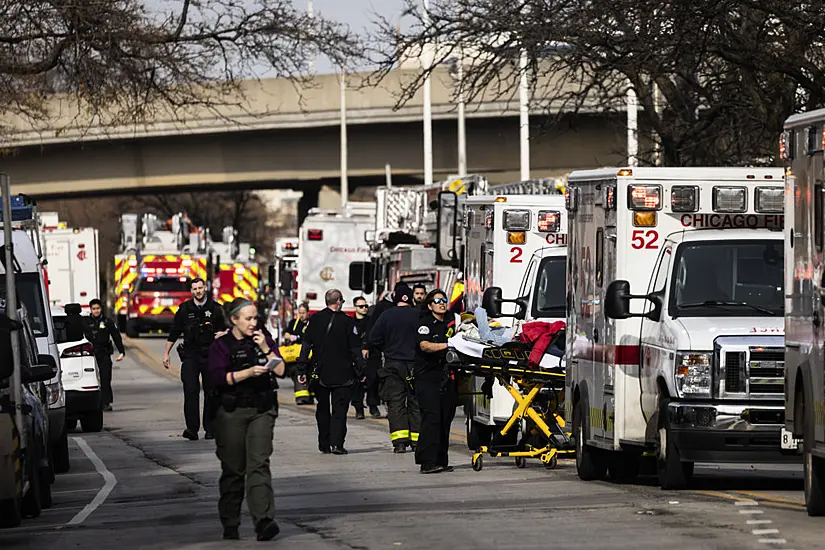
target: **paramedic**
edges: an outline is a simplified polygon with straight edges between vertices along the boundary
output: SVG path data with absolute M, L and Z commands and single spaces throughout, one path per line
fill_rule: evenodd
M 213 341 L 227 332 L 227 328 L 221 307 L 207 293 L 205 282 L 200 278 L 194 278 L 190 284 L 192 299 L 184 302 L 175 314 L 173 325 L 168 337 L 163 358 L 164 368 L 170 369 L 170 351 L 175 342 L 182 336 L 184 341 L 177 349 L 182 362 L 180 372 L 184 395 L 184 415 L 186 427 L 182 435 L 193 442 L 199 438 L 200 418 L 199 414 L 201 385 L 202 379 L 204 396 L 203 423 L 206 439 L 213 439 L 211 420 L 206 412 L 210 407 L 211 392 L 208 378 L 205 372 L 207 365 L 209 347 Z
M 448 453 L 451 425 L 455 415 L 456 405 L 456 389 L 451 371 L 447 368 L 444 358 L 448 338 L 453 335 L 455 327 L 454 319 L 447 319 L 448 298 L 443 291 L 436 289 L 427 295 L 424 302 L 429 313 L 422 317 L 418 325 L 418 360 L 415 372 L 415 390 L 421 413 L 421 426 L 419 442 L 416 452 L 416 463 L 420 465 L 420 471 L 425 474 L 436 473 L 453 470 L 448 461 Z
M 308 323 L 309 315 L 308 304 L 302 303 L 296 308 L 296 317 L 287 323 L 282 340 L 282 345 L 287 346 L 296 345 L 300 345 Z M 298 376 L 296 364 L 292 363 L 289 370 L 289 374 L 293 382 L 294 390 L 294 396 L 296 405 L 312 405 L 314 402 L 314 398 L 306 384 L 300 384 L 298 380 Z
M 347 414 L 352 395 L 352 386 L 364 381 L 361 345 L 353 318 L 340 310 L 344 301 L 340 290 L 332 289 L 325 293 L 326 308 L 313 315 L 305 331 L 300 355 L 297 363 L 300 383 L 306 383 L 308 378 L 317 398 L 316 419 L 318 430 L 318 448 L 321 453 L 341 455 L 349 454 L 344 446 L 347 429 Z M 308 367 L 310 351 L 312 368 Z
M 427 293 L 426 286 L 422 283 L 415 283 L 413 286 L 413 294 L 414 302 L 415 306 L 422 307 Z
M 369 334 L 369 347 L 380 349 L 384 354 L 384 363 L 379 372 L 381 398 L 387 403 L 390 436 L 394 453 L 405 453 L 409 444 L 414 448 L 418 442 L 420 415 L 417 401 L 413 391 L 413 371 L 417 355 L 417 345 L 416 332 L 421 315 L 421 310 L 412 306 L 413 294 L 407 285 L 396 286 L 393 298 L 397 306 L 383 313 Z
M 371 412 L 376 411 L 379 403 L 379 399 L 377 391 L 377 369 L 372 369 L 367 365 L 364 373 L 367 379 L 365 384 L 353 384 L 352 404 L 356 411 L 355 419 L 364 419 L 364 399 L 366 395 L 366 400 Z M 354 298 L 353 303 L 355 307 L 355 325 L 362 347 L 365 346 L 367 338 L 367 325 L 369 321 L 369 316 L 367 313 L 369 308 L 367 300 L 362 296 Z
M 237 540 L 244 492 L 259 541 L 273 539 L 281 531 L 274 519 L 274 498 L 271 480 L 270 459 L 273 449 L 273 428 L 278 415 L 277 382 L 272 376 L 284 376 L 285 365 L 278 355 L 273 341 L 267 333 L 257 329 L 257 309 L 254 303 L 244 298 L 237 298 L 228 304 L 226 312 L 233 326 L 230 332 L 219 337 L 209 349 L 207 372 L 210 384 L 216 393 L 209 412 L 214 421 L 216 441 L 216 454 L 221 463 L 218 511 L 224 531 L 223 539 Z
M 102 304 L 100 300 L 96 298 L 90 301 L 90 315 L 87 319 L 87 338 L 93 346 L 95 358 L 99 368 L 101 388 L 101 406 L 104 411 L 112 411 L 113 394 L 111 384 L 113 367 L 111 356 L 113 351 L 112 340 L 119 353 L 115 360 L 119 362 L 125 357 L 125 351 L 121 336 L 113 321 L 103 316 Z

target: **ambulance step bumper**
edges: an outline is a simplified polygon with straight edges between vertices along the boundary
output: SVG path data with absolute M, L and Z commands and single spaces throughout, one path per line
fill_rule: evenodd
M 801 457 L 794 451 L 781 451 L 781 429 L 784 425 L 784 405 L 776 405 L 669 403 L 668 408 L 671 431 L 670 435 L 679 450 L 683 460 L 693 462 L 788 463 L 801 462 Z

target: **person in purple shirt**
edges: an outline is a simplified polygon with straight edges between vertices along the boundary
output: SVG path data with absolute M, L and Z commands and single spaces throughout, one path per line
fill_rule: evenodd
M 271 540 L 281 531 L 274 519 L 274 499 L 271 481 L 270 456 L 273 450 L 273 433 L 275 420 L 278 416 L 277 383 L 273 376 L 284 377 L 285 367 L 269 334 L 257 328 L 257 308 L 251 301 L 239 298 L 224 306 L 233 328 L 226 334 L 215 340 L 209 350 L 208 373 L 216 392 L 214 416 L 216 453 L 221 463 L 218 511 L 224 530 L 223 539 L 239 540 L 240 513 L 245 491 L 249 510 L 253 518 L 258 541 Z

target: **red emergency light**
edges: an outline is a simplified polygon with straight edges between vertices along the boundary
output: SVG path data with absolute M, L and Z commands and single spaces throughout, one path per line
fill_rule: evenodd
M 539 211 L 538 218 L 538 230 L 541 232 L 558 232 L 560 228 L 560 212 L 556 211 Z
M 323 230 L 319 229 L 308 229 L 307 236 L 308 240 L 313 241 L 321 241 L 323 238 Z

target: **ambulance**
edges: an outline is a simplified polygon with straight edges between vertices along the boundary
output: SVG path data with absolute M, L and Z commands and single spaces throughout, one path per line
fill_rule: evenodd
M 572 172 L 568 177 L 569 255 L 567 279 L 569 299 L 566 351 L 566 418 L 572 418 L 578 476 L 584 480 L 602 479 L 607 473 L 615 480 L 635 477 L 643 452 L 655 453 L 659 485 L 664 489 L 684 488 L 692 478 L 695 462 L 793 462 L 795 449 L 780 449 L 784 417 L 783 217 L 784 197 L 782 168 L 644 168 L 632 167 Z
M 465 285 L 464 308 L 470 314 L 484 303 L 485 290 L 493 288 L 494 299 L 510 298 L 499 303 L 495 319 L 501 326 L 513 326 L 524 319 L 525 310 L 518 315 L 514 298 L 525 302 L 532 290 L 524 280 L 534 281 L 540 269 L 545 274 L 541 278 L 543 285 L 549 285 L 557 291 L 548 295 L 563 293 L 565 284 L 564 269 L 567 241 L 567 216 L 563 194 L 556 182 L 551 182 L 548 188 L 552 194 L 538 195 L 489 195 L 466 198 L 465 226 L 464 273 Z M 498 382 L 479 377 L 472 377 L 472 399 L 465 408 L 467 444 L 471 450 L 486 445 L 493 432 L 510 418 L 515 402 L 508 392 Z M 538 314 L 551 320 L 564 320 L 564 301 L 546 312 Z M 546 274 L 553 272 L 558 276 L 551 281 L 547 281 Z
M 825 340 L 821 326 L 825 311 L 823 304 L 825 289 L 823 251 L 825 240 L 825 217 L 823 213 L 823 152 L 825 148 L 825 108 L 792 116 L 786 122 L 780 145 L 780 154 L 788 168 L 785 180 L 786 214 L 785 247 L 785 430 L 781 443 L 782 448 L 801 447 L 804 470 L 804 493 L 808 515 L 825 516 L 825 381 L 823 347 Z
M 70 303 L 78 303 L 87 310 L 89 301 L 95 298 L 100 298 L 100 287 L 98 245 L 98 230 L 90 227 L 82 228 L 70 228 L 63 222 L 59 221 L 57 213 L 45 212 L 40 214 L 40 234 L 49 276 L 48 281 L 49 302 L 51 306 L 60 308 Z
M 315 208 L 310 210 L 299 231 L 298 296 L 299 301 L 308 304 L 310 314 L 322 310 L 326 307 L 324 299 L 326 292 L 331 289 L 338 289 L 343 293 L 345 301 L 342 310 L 354 315 L 353 299 L 359 295 L 349 289 L 349 271 L 351 263 L 369 261 L 369 250 L 364 239 L 365 232 L 375 227 L 375 203 L 348 202 L 345 208 L 328 210 Z M 366 294 L 365 299 L 372 301 L 372 294 Z

